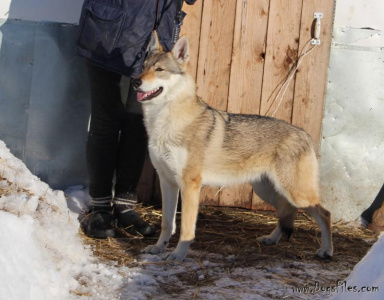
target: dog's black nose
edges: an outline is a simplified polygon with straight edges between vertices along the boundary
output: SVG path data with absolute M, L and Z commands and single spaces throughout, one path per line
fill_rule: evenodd
M 142 84 L 142 80 L 140 79 L 133 79 L 132 84 L 134 88 L 139 88 Z

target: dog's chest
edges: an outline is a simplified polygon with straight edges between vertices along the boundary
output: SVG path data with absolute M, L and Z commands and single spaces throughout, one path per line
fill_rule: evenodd
M 150 141 L 149 146 L 149 150 L 151 157 L 152 162 L 157 170 L 174 176 L 176 175 L 179 179 L 182 175 L 182 172 L 187 163 L 188 155 L 186 148 L 158 141 Z
M 178 142 L 178 136 L 174 134 L 168 130 L 155 130 L 149 134 L 149 150 L 151 157 L 152 162 L 158 170 L 176 175 L 181 176 L 183 168 L 184 168 L 187 162 L 188 153 L 186 148 Z
M 149 142 L 148 146 L 152 162 L 157 170 L 177 177 L 181 177 L 182 171 L 187 164 L 188 152 L 184 144 L 184 140 L 181 133 L 183 126 L 175 116 L 175 115 L 160 109 L 156 114 L 147 112 L 146 117 L 146 125 L 149 138 Z

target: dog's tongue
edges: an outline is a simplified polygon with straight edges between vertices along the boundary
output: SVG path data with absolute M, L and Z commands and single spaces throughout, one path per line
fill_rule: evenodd
M 138 101 L 142 101 L 148 94 L 149 93 L 137 91 L 137 99 Z

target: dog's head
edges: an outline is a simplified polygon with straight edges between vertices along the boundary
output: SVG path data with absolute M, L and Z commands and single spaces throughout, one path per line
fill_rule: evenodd
M 156 102 L 167 99 L 167 95 L 170 95 L 183 81 L 187 64 L 189 60 L 189 44 L 186 37 L 181 37 L 174 46 L 171 52 L 164 51 L 160 44 L 156 33 L 153 33 L 148 48 L 148 55 L 143 64 L 143 70 L 139 77 L 133 80 L 133 86 L 137 92 L 137 98 L 139 102 L 146 103 L 156 101 Z

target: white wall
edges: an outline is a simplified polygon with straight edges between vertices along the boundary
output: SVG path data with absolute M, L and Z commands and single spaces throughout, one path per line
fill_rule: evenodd
M 43 21 L 65 23 L 78 23 L 78 21 L 83 0 L 0 0 L 0 19 L 19 19 L 29 21 Z
M 323 124 L 323 140 L 321 148 L 321 169 L 322 197 L 326 205 L 332 212 L 334 221 L 342 219 L 349 221 L 355 220 L 373 201 L 384 181 L 384 33 L 384 20 L 382 16 L 384 11 L 384 0 L 343 0 L 336 3 L 336 11 L 329 67 L 327 93 Z
M 336 4 L 337 5 L 336 10 L 335 21 L 334 23 L 335 27 L 344 27 L 346 26 L 354 28 L 367 28 L 368 26 L 375 29 L 384 30 L 384 20 L 383 16 L 384 8 L 384 1 L 380 0 L 338 0 Z

